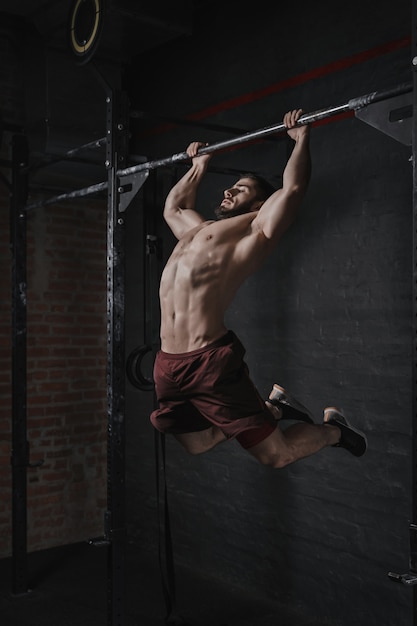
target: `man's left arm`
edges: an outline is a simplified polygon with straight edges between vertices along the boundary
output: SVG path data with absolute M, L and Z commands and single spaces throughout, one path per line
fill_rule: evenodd
M 295 142 L 294 146 L 283 173 L 283 187 L 275 192 L 264 202 L 252 224 L 252 228 L 263 233 L 267 239 L 277 241 L 293 222 L 306 192 L 311 175 L 311 159 L 309 142 L 310 136 L 310 129 L 309 125 L 295 126 L 303 111 L 299 109 L 288 112 L 284 117 L 284 121 L 288 134 Z

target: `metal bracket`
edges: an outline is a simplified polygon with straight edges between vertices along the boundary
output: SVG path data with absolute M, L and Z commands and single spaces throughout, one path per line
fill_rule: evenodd
M 139 173 L 128 175 L 122 178 L 122 184 L 118 187 L 119 199 L 119 204 L 118 208 L 119 212 L 124 212 L 143 185 L 145 181 L 149 175 L 149 171 L 144 171 Z
M 155 235 L 147 234 L 146 237 L 146 252 L 147 256 L 155 254 L 159 260 L 161 257 L 162 246 L 161 243 L 161 238 Z
M 110 545 L 110 541 L 105 537 L 104 536 L 100 536 L 98 537 L 92 538 L 88 540 L 89 545 L 91 545 L 95 547 L 107 547 Z
M 412 140 L 412 132 L 413 110 L 412 103 L 413 97 L 413 93 L 406 93 L 401 95 L 370 104 L 364 108 L 355 111 L 355 116 L 362 121 L 370 125 L 407 146 L 411 146 Z
M 388 574 L 389 578 L 395 582 L 401 583 L 408 586 L 412 586 L 417 584 L 417 574 L 407 573 L 409 574 L 399 574 L 392 572 L 388 572 Z
M 417 525 L 411 522 L 409 526 L 410 548 L 410 555 L 409 560 L 410 572 L 403 574 L 398 574 L 394 572 L 388 572 L 389 578 L 395 582 L 398 582 L 408 586 L 412 586 L 417 585 Z

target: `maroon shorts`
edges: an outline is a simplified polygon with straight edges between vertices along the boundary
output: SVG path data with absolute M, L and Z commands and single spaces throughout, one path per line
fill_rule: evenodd
M 154 367 L 154 378 L 156 394 L 159 408 L 152 412 L 150 419 L 154 427 L 161 432 L 177 434 L 204 430 L 214 425 L 220 428 L 227 438 L 236 438 L 244 448 L 250 448 L 269 436 L 276 428 L 276 423 L 250 378 L 248 367 L 244 360 L 245 349 L 233 331 L 228 331 L 222 338 L 202 348 L 185 353 L 172 354 L 159 351 L 156 356 Z

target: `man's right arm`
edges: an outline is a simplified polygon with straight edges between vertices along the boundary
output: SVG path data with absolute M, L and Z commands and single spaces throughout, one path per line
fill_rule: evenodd
M 174 186 L 170 191 L 166 199 L 163 216 L 175 236 L 179 239 L 187 232 L 205 221 L 203 217 L 195 211 L 197 191 L 203 177 L 207 169 L 211 154 L 199 156 L 197 156 L 198 149 L 206 144 L 199 142 L 192 142 L 187 149 L 187 153 L 192 159 L 192 166 L 187 172 Z

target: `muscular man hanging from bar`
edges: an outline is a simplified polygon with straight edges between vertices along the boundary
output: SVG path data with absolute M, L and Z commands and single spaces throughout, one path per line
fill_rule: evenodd
M 217 220 L 207 221 L 195 211 L 197 191 L 212 154 L 199 155 L 198 151 L 205 143 L 192 142 L 186 150 L 192 161 L 191 167 L 170 191 L 166 199 L 164 217 L 172 231 L 179 240 L 163 271 L 160 287 L 161 325 L 161 348 L 155 358 L 154 377 L 158 408 L 151 413 L 151 423 L 161 432 L 173 434 L 190 454 L 204 453 L 220 443 L 233 438 L 262 464 L 280 468 L 313 454 L 329 446 L 338 446 L 359 457 L 366 451 L 367 443 L 364 434 L 350 424 L 340 409 L 331 406 L 324 409 L 323 423 L 315 423 L 311 413 L 278 384 L 273 384 L 269 398 L 264 401 L 252 382 L 244 359 L 245 349 L 235 334 L 225 326 L 224 315 L 235 294 L 245 279 L 261 266 L 295 218 L 309 183 L 311 168 L 308 125 L 295 126 L 303 110 L 292 110 L 284 115 L 284 124 L 295 145 L 284 170 L 282 189 L 275 190 L 262 178 L 245 173 L 231 188 L 224 191 L 224 197 L 216 211 Z M 297 421 L 284 429 L 279 428 L 279 421 L 286 419 Z

